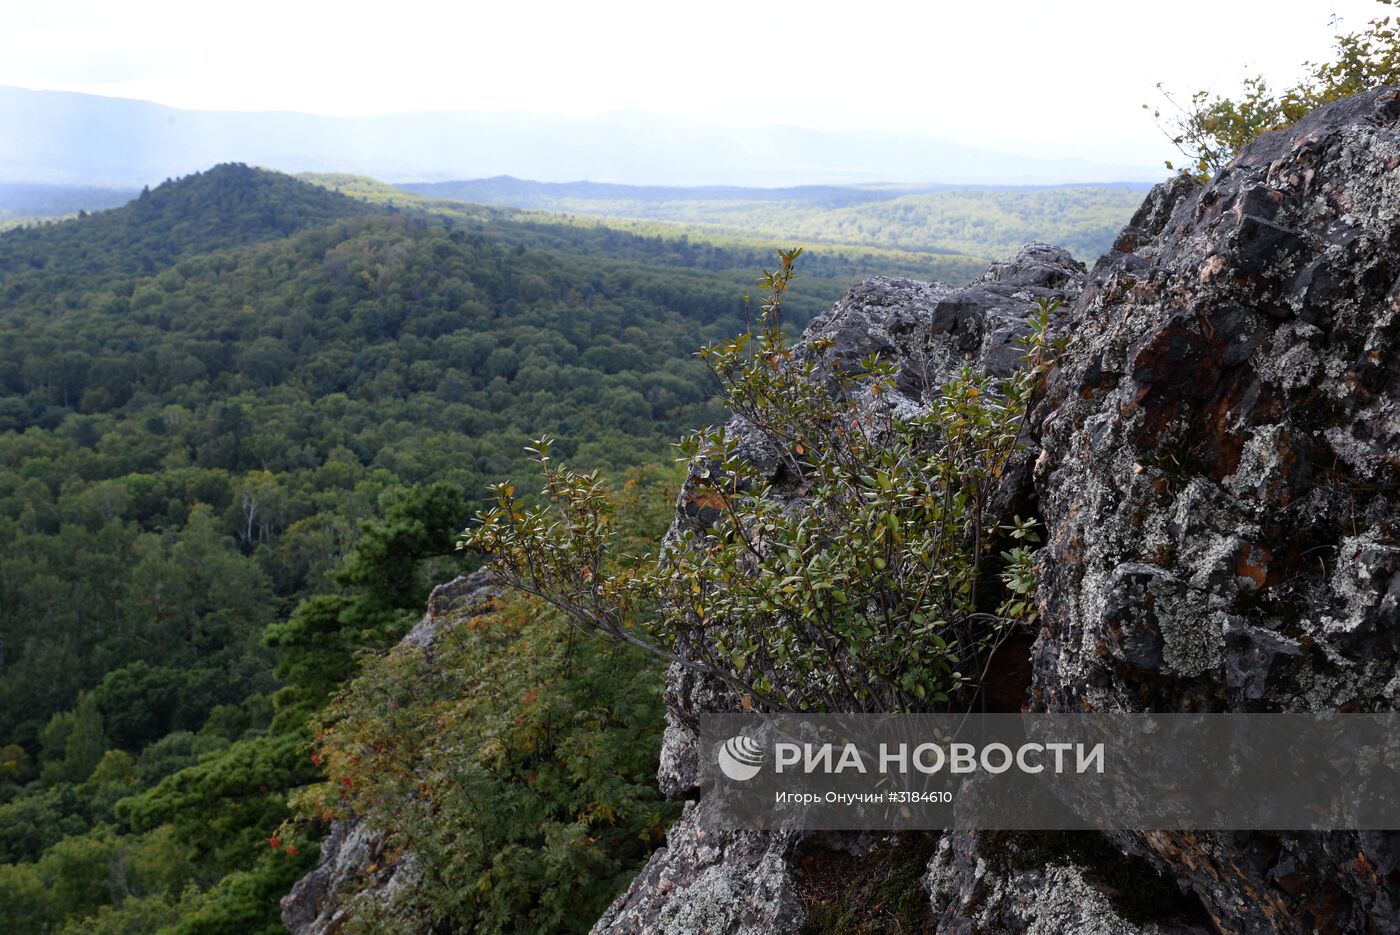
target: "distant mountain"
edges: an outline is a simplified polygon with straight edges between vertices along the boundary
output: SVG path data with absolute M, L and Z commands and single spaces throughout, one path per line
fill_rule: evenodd
M 894 198 L 904 194 L 926 193 L 951 188 L 948 184 L 915 186 L 893 185 L 812 185 L 777 187 L 722 185 L 633 185 L 587 181 L 543 182 L 503 175 L 490 178 L 436 182 L 412 182 L 395 185 L 398 189 L 430 197 L 541 210 L 567 210 L 576 205 L 588 202 L 620 202 L 662 205 L 675 202 L 763 202 L 797 204 L 821 208 L 835 208 Z
M 70 93 L 0 87 L 0 181 L 98 185 L 141 185 L 188 173 L 217 162 L 239 161 L 291 172 L 349 171 L 392 181 L 481 178 L 504 174 L 556 183 L 576 179 L 655 185 L 796 185 L 898 181 L 914 183 L 1049 183 L 1158 180 L 1161 169 L 1097 164 L 1081 160 L 1026 158 L 918 135 L 865 132 L 822 132 L 787 126 L 735 129 L 630 112 L 581 119 L 510 112 L 420 112 L 358 117 L 330 117 L 288 112 L 222 112 L 181 110 L 147 102 Z
M 67 186 L 24 183 L 0 183 L 0 222 L 11 221 L 18 219 L 59 217 L 83 211 L 103 210 L 125 204 L 138 194 L 137 189 L 87 186 Z
M 371 212 L 375 209 L 361 201 L 276 173 L 253 169 L 240 164 L 223 164 L 143 192 L 127 205 L 84 218 L 10 231 L 0 238 L 0 274 L 51 267 L 69 275 L 152 272 L 185 256 L 286 237 L 298 231 Z
M 809 186 L 762 188 L 727 186 L 632 186 L 591 182 L 547 183 L 504 177 L 462 181 L 400 184 L 398 190 L 427 197 L 575 215 L 676 224 L 713 235 L 743 235 L 773 242 L 834 243 L 926 253 L 952 253 L 989 258 L 1008 255 L 1030 240 L 1042 240 L 1066 247 L 1082 260 L 1091 261 L 1107 251 L 1115 236 L 1140 204 L 1148 183 L 1057 186 L 955 186 L 951 185 Z

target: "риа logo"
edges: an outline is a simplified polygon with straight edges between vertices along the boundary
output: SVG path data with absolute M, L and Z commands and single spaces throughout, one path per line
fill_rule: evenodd
M 725 776 L 734 781 L 746 781 L 753 778 L 761 770 L 765 757 L 763 749 L 758 742 L 746 736 L 732 737 L 719 748 L 718 761 L 721 770 Z

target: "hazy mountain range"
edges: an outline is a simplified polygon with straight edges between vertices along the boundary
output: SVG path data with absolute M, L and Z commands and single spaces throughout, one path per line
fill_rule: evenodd
M 499 177 L 448 182 L 399 184 L 390 190 L 428 198 L 501 206 L 552 214 L 602 218 L 637 232 L 647 231 L 653 222 L 690 231 L 692 235 L 749 240 L 854 245 L 899 251 L 955 253 L 988 261 L 1012 254 L 1030 239 L 1042 239 L 1070 249 L 1079 258 L 1090 261 L 1106 251 L 1149 187 L 1146 183 L 1041 186 L 943 185 L 802 186 L 779 188 L 716 186 L 630 186 L 588 182 L 552 183 Z M 376 198 L 376 194 L 333 177 L 305 176 L 351 193 Z
M 184 110 L 138 100 L 0 87 L 0 182 L 124 186 L 152 184 L 231 160 L 293 172 L 350 171 L 394 182 L 444 180 L 509 175 L 549 182 L 588 180 L 646 185 L 795 185 L 887 182 L 1017 184 L 1156 181 L 1164 174 L 1160 168 L 1106 165 L 1075 159 L 1033 159 L 922 136 L 871 132 L 823 132 L 788 126 L 734 129 L 634 112 L 618 112 L 585 119 L 512 112 L 417 112 L 355 117 L 332 117 L 290 112 L 231 112 Z

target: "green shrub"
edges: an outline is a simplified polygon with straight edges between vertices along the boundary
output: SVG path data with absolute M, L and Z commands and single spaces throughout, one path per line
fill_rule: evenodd
M 585 932 L 628 883 L 663 835 L 677 808 L 664 802 L 653 780 L 662 731 L 662 673 L 654 659 L 578 635 L 538 602 L 513 598 L 483 612 L 447 611 L 437 621 L 437 641 L 430 654 L 404 649 L 372 659 L 352 683 L 315 721 L 314 761 L 325 769 L 327 782 L 299 793 L 295 802 L 305 818 L 278 831 L 275 845 L 284 852 L 309 837 L 305 824 L 358 815 L 383 837 L 377 866 L 386 867 L 410 851 L 422 876 L 386 907 L 368 899 L 354 904 L 345 932 L 469 931 L 478 933 Z M 676 472 L 652 471 L 650 482 L 624 486 L 619 526 L 629 542 L 654 539 L 667 521 Z
M 753 703 L 771 710 L 901 711 L 953 705 L 975 690 L 981 668 L 1011 623 L 1032 617 L 1034 522 L 1021 520 L 996 530 L 989 502 L 1016 453 L 1026 407 L 1048 364 L 1051 348 L 1045 331 L 1051 307 L 1042 307 L 1021 368 L 1002 381 L 966 365 L 940 391 L 919 415 L 901 415 L 892 399 L 896 367 L 872 356 L 855 371 L 829 370 L 821 363 L 827 344 L 792 347 L 783 329 L 782 307 L 801 248 L 779 253 L 780 267 L 760 280 L 767 291 L 758 328 L 700 351 L 721 386 L 721 400 L 762 436 L 805 501 L 799 508 L 771 495 L 771 482 L 760 467 L 740 454 L 740 440 L 724 428 L 698 432 L 681 443 L 682 457 L 695 465 L 695 499 L 719 514 L 710 530 L 687 532 L 644 563 L 618 555 L 607 488 L 598 473 L 581 473 L 553 464 L 547 438 L 532 449 L 545 474 L 541 506 L 522 504 L 510 482 L 494 486 L 496 506 L 482 512 L 461 545 L 484 552 L 502 580 L 553 605 L 575 626 L 643 649 L 726 683 Z M 997 599 L 984 606 L 989 577 L 1000 577 Z M 1000 535 L 1013 544 L 998 557 L 992 547 Z

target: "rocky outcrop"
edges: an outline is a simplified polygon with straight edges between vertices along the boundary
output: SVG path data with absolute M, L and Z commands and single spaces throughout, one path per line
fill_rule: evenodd
M 975 933 L 1027 933 L 1033 935 L 1208 935 L 1198 908 L 1144 860 L 1123 857 L 1100 835 L 1069 833 L 1042 835 L 1019 833 L 976 834 L 963 831 L 943 835 L 924 881 L 931 896 L 935 929 L 947 935 L 971 935 Z
M 335 821 L 322 845 L 319 866 L 294 885 L 292 892 L 281 900 L 282 920 L 288 931 L 297 935 L 325 935 L 338 931 L 351 909 L 362 900 L 370 900 L 384 906 L 391 904 L 399 892 L 414 885 L 419 878 L 416 863 L 411 854 L 394 861 L 383 861 L 383 840 L 360 819 Z
M 1319 110 L 1287 133 L 1267 134 L 1204 189 L 1156 211 L 1151 228 L 1128 238 L 1135 249 L 1101 261 L 1075 317 L 1074 337 L 1039 416 L 1042 452 L 1036 483 L 1052 538 L 1046 556 L 1046 628 L 1037 650 L 1035 703 L 1050 710 L 1391 708 L 1400 700 L 1395 620 L 1396 471 L 1400 464 L 1400 411 L 1394 343 L 1400 331 L 1400 175 L 1400 134 L 1391 126 L 1400 106 L 1388 92 L 1375 92 Z
M 684 814 L 668 833 L 667 845 L 653 856 L 628 889 L 597 923 L 592 931 L 636 935 L 661 932 L 670 935 L 762 935 L 766 933 L 795 931 L 803 919 L 791 862 L 793 836 L 752 832 L 728 833 L 707 830 L 695 820 L 694 803 L 688 803 Z
M 1056 711 L 1227 711 L 1392 710 L 1400 701 L 1400 297 L 1400 90 L 1379 90 L 1322 108 L 1288 131 L 1265 134 L 1202 190 L 1180 181 L 1154 192 L 1112 255 L 1099 263 L 1074 314 L 1073 338 L 1039 412 L 1036 486 L 1049 535 L 1041 591 L 1044 625 L 1034 649 L 1033 707 Z M 1116 835 L 1118 849 L 1153 861 L 1197 897 L 1222 932 L 1399 931 L 1397 839 L 1390 835 L 1159 834 Z
M 914 409 L 948 369 L 968 357 L 1001 367 L 1033 297 L 1078 297 L 1057 324 L 1069 343 L 1034 414 L 1030 471 L 1013 476 L 1008 498 L 1036 507 L 1048 534 L 1041 575 L 1042 626 L 1027 654 L 1026 709 L 1056 711 L 1240 711 L 1391 710 L 1400 705 L 1400 271 L 1400 91 L 1386 88 L 1323 108 L 1290 130 L 1264 134 L 1206 187 L 1180 177 L 1157 187 L 1087 278 L 1061 251 L 1034 244 L 965 289 L 880 278 L 859 285 L 808 329 L 835 342 L 827 354 L 849 360 L 877 350 L 900 363 L 900 404 Z M 1130 833 L 1078 836 L 960 832 L 943 836 L 924 880 L 938 932 L 1400 932 L 1400 838 L 1393 834 Z M 786 836 L 705 836 L 688 814 L 595 932 L 796 932 L 794 842 Z M 697 784 L 692 715 L 733 704 L 728 695 L 675 670 L 668 686 L 669 728 L 660 773 L 668 794 L 694 796 Z M 677 528 L 713 522 L 691 481 L 680 499 Z M 743 449 L 758 464 L 771 457 L 757 441 Z
M 383 838 L 359 818 L 335 821 L 322 845 L 318 867 L 295 884 L 290 894 L 281 900 L 282 922 L 293 935 L 327 935 L 339 931 L 351 909 L 366 899 L 387 908 L 402 891 L 412 888 L 419 878 L 417 862 L 411 853 L 391 857 L 385 853 Z M 402 639 L 393 652 L 419 652 L 431 654 L 436 646 L 440 627 L 454 619 L 482 612 L 498 592 L 486 572 L 479 571 L 436 587 L 430 596 L 426 614 Z

